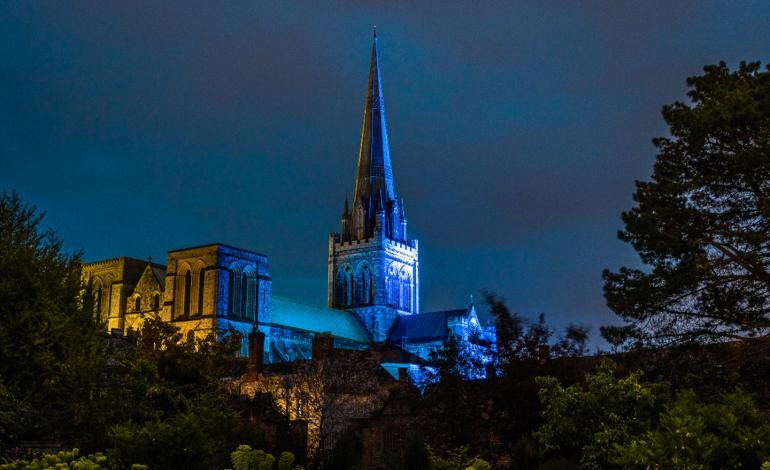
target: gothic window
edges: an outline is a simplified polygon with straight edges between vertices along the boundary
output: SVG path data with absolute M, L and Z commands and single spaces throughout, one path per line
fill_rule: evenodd
M 355 289 L 353 271 L 351 267 L 347 266 L 339 267 L 337 278 L 337 289 L 336 296 L 337 304 L 343 307 L 352 306 L 355 298 L 354 293 Z
M 248 319 L 250 321 L 257 321 L 257 312 L 259 295 L 258 288 L 258 282 L 255 270 L 249 270 L 245 275 L 247 280 L 246 283 L 246 296 L 245 307 L 242 315 L 244 319 Z
M 234 293 L 235 283 L 234 285 L 235 275 L 233 270 L 228 270 L 228 304 L 227 308 L 228 316 L 231 317 L 234 315 L 234 304 L 235 298 Z
M 345 293 L 346 291 L 345 300 L 345 305 L 349 306 L 353 305 L 354 293 L 354 288 L 353 275 L 352 271 L 349 267 L 345 273 Z
M 334 295 L 335 297 L 334 302 L 336 306 L 344 306 L 346 295 L 344 287 L 345 285 L 345 273 L 343 268 L 338 268 L 334 288 Z
M 246 273 L 241 273 L 240 296 L 240 307 L 239 316 L 246 319 L 247 315 L 248 285 L 248 278 Z
M 373 305 L 373 290 L 372 273 L 367 264 L 362 270 L 362 298 L 363 304 L 368 305 Z
M 253 321 L 256 322 L 258 321 L 259 303 L 260 296 L 258 279 L 255 274 L 252 278 L 253 288 L 252 286 L 252 291 L 254 294 L 253 299 L 253 306 L 252 311 L 253 317 Z
M 183 315 L 188 316 L 190 313 L 190 307 L 191 275 L 190 271 L 186 271 L 184 279 L 184 294 L 183 311 Z
M 198 287 L 198 296 L 197 309 L 199 314 L 203 314 L 204 289 L 205 281 L 205 272 L 202 268 L 199 274 Z
M 138 296 L 135 298 L 134 305 L 134 312 L 140 312 L 141 310 L 142 305 L 141 304 L 141 298 L 142 297 Z
M 363 278 L 361 281 L 364 285 L 364 302 L 366 305 L 370 305 L 374 303 L 374 289 L 372 289 L 372 272 L 369 268 L 369 266 L 365 266 Z
M 358 266 L 355 282 L 355 288 L 356 294 L 355 299 L 356 305 L 371 305 L 373 302 L 373 286 L 372 271 L 367 263 L 362 263 Z
M 399 309 L 406 311 L 410 311 L 411 307 L 412 291 L 411 276 L 406 267 L 399 273 L 398 288 L 400 296 Z
M 102 311 L 102 307 L 103 289 L 100 282 L 95 288 L 94 292 L 95 296 L 95 315 L 97 320 L 101 320 Z
M 396 268 L 393 264 L 389 268 L 387 276 L 387 300 L 388 305 L 394 307 L 398 308 L 399 306 L 400 293 L 398 273 Z
M 153 302 L 153 309 L 155 310 L 159 310 L 160 306 L 160 295 L 159 293 L 155 293 L 154 295 Z

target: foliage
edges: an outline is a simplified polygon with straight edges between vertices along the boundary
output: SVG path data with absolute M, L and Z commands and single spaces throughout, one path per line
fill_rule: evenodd
M 79 257 L 62 254 L 61 243 L 52 232 L 40 229 L 41 216 L 13 193 L 0 195 L 0 376 L 0 447 L 9 447 L 19 440 L 55 440 L 71 442 L 87 450 L 110 448 L 109 456 L 116 465 L 128 467 L 138 460 L 155 468 L 209 468 L 219 466 L 227 460 L 227 451 L 239 442 L 248 442 L 250 437 L 239 415 L 233 411 L 228 398 L 221 390 L 221 379 L 241 374 L 246 364 L 233 353 L 239 348 L 239 338 L 232 336 L 220 341 L 213 337 L 180 344 L 177 328 L 154 317 L 147 318 L 142 329 L 130 340 L 110 338 L 95 317 L 90 286 L 82 284 Z
M 655 138 L 654 143 L 659 151 L 650 182 L 636 182 L 635 207 L 621 215 L 626 228 L 618 236 L 634 247 L 649 270 L 623 267 L 618 272 L 604 271 L 605 295 L 609 306 L 628 323 L 624 326 L 603 328 L 603 335 L 614 345 L 670 345 L 685 342 L 765 336 L 770 330 L 770 175 L 770 72 L 761 70 L 759 63 L 741 63 L 737 70 L 731 70 L 724 64 L 704 67 L 704 75 L 688 78 L 690 104 L 678 102 L 663 108 L 663 117 L 669 127 L 670 138 Z
M 121 466 L 133 461 L 148 465 L 153 469 L 196 468 L 204 469 L 218 467 L 224 461 L 232 444 L 242 437 L 237 431 L 241 425 L 239 416 L 222 405 L 216 395 L 197 396 L 197 401 L 182 400 L 177 404 L 182 410 L 163 419 L 158 418 L 138 424 L 131 422 L 114 426 L 110 432 L 114 445 L 109 451 L 109 457 Z
M 79 456 L 79 449 L 75 448 L 70 451 L 61 451 L 56 454 L 45 455 L 31 461 L 19 460 L 5 464 L 0 464 L 0 470 L 45 470 L 54 468 L 59 469 L 90 470 L 109 469 L 108 460 L 102 453 L 90 454 L 87 456 Z M 134 470 L 146 470 L 146 467 L 139 466 L 135 466 L 130 467 Z
M 541 378 L 540 397 L 544 404 L 543 423 L 534 434 L 546 457 L 563 457 L 580 462 L 580 467 L 586 469 L 623 468 L 705 469 L 712 468 L 755 468 L 770 455 L 770 422 L 757 409 L 751 397 L 741 390 L 722 394 L 716 402 L 703 402 L 690 390 L 681 391 L 673 402 L 665 404 L 666 395 L 660 385 L 641 382 L 641 373 L 635 372 L 620 378 L 615 377 L 615 365 L 606 359 L 594 374 L 587 375 L 585 383 L 564 387 L 552 378 Z
M 674 469 L 745 468 L 756 468 L 762 460 L 770 455 L 770 422 L 757 411 L 750 396 L 740 391 L 725 394 L 719 402 L 709 404 L 700 402 L 693 391 L 685 391 L 661 413 L 658 426 L 645 434 L 618 447 L 615 462 L 626 468 L 659 468 Z
M 138 461 L 153 468 L 213 468 L 226 461 L 229 449 L 238 443 L 253 440 L 253 435 L 220 389 L 220 380 L 243 371 L 242 361 L 234 358 L 234 349 L 238 347 L 238 338 L 223 342 L 211 337 L 193 342 L 186 341 L 180 342 L 177 329 L 156 317 L 149 317 L 137 335 L 135 349 L 128 353 L 114 356 L 112 375 L 129 407 L 123 410 L 121 424 L 112 425 L 109 435 L 111 442 L 109 454 L 117 463 L 125 465 L 129 461 Z
M 410 440 L 407 445 L 405 450 L 401 467 L 405 470 L 419 470 L 429 468 L 430 463 L 430 455 L 426 446 L 423 435 L 421 433 L 417 433 Z M 398 468 L 395 464 L 390 467 Z
M 294 453 L 289 452 L 285 451 L 280 454 L 277 465 L 277 470 L 292 470 L 295 459 Z
M 498 358 L 499 366 L 503 368 L 525 361 L 541 361 L 555 358 L 568 357 L 578 357 L 583 355 L 587 352 L 588 327 L 572 324 L 568 325 L 564 332 L 556 341 L 552 341 L 554 330 L 546 325 L 544 313 L 539 315 L 536 322 L 532 322 L 525 328 L 527 322 L 518 314 L 510 312 L 503 300 L 491 293 L 486 292 L 485 299 L 495 320 L 497 336 Z
M 248 445 L 240 445 L 235 451 L 231 453 L 231 460 L 234 470 L 272 470 L 276 462 L 275 457 L 270 454 L 258 449 L 253 449 Z M 286 464 L 290 459 L 293 463 L 293 455 L 289 453 L 285 452 L 281 455 L 281 463 L 279 463 L 279 470 L 289 470 L 292 463 Z M 285 457 L 283 456 L 289 454 Z
M 419 384 L 426 388 L 420 403 L 420 413 L 423 417 L 422 426 L 431 445 L 440 452 L 449 451 L 456 447 L 470 444 L 474 439 L 474 432 L 477 426 L 484 422 L 484 418 L 489 416 L 488 403 L 485 397 L 486 392 L 480 382 L 467 380 L 467 376 L 476 376 L 483 368 L 483 364 L 477 356 L 472 353 L 467 346 L 450 336 L 443 346 L 433 351 L 430 357 L 430 367 L 424 367 L 421 374 L 424 382 Z
M 557 377 L 564 383 L 572 383 L 581 379 L 583 374 L 594 367 L 594 361 L 580 358 L 586 353 L 587 328 L 570 324 L 563 333 L 555 338 L 556 332 L 546 324 L 545 316 L 541 315 L 533 322 L 529 322 L 517 314 L 510 312 L 502 299 L 488 293 L 485 297 L 495 321 L 498 339 L 497 375 L 486 387 L 488 391 L 484 398 L 492 405 L 488 411 L 489 421 L 485 427 L 490 436 L 480 435 L 490 442 L 496 442 L 496 448 L 475 448 L 484 455 L 500 452 L 523 452 L 523 447 L 517 450 L 513 447 L 532 432 L 540 423 L 538 392 L 540 385 L 535 382 L 536 376 L 547 375 Z M 472 435 L 479 435 L 478 429 Z
M 35 208 L 25 203 L 14 193 L 3 193 L 0 199 L 0 322 L 0 446 L 10 444 L 18 440 L 65 440 L 88 432 L 90 417 L 99 414 L 104 404 L 98 393 L 104 361 L 104 331 L 93 317 L 87 299 L 81 302 L 80 262 L 78 256 L 65 255 L 61 250 L 61 242 L 51 230 L 42 230 L 40 226 L 42 216 L 37 214 Z
M 656 406 L 658 402 L 654 386 L 641 383 L 641 373 L 634 373 L 622 378 L 615 378 L 615 363 L 606 359 L 595 373 L 586 376 L 585 383 L 564 387 L 553 377 L 543 377 L 538 380 L 542 388 L 538 394 L 544 406 L 542 413 L 543 423 L 535 433 L 544 453 L 579 458 L 582 468 L 594 469 L 611 468 L 614 457 L 614 448 L 627 442 L 633 437 L 650 429 L 656 416 Z
M 429 458 L 429 470 L 491 470 L 491 465 L 484 460 L 477 457 L 468 457 L 468 447 L 462 446 L 447 451 L 445 456 L 441 457 L 435 454 L 432 449 L 428 446 Z
M 381 407 L 389 393 L 383 385 L 380 373 L 380 365 L 369 351 L 332 350 L 327 357 L 297 363 L 293 373 L 283 375 L 278 381 L 265 383 L 274 398 L 278 408 L 292 419 L 302 419 L 308 422 L 308 445 L 311 450 L 311 457 L 319 464 L 331 457 L 349 460 L 360 454 L 359 443 L 349 441 L 353 438 L 345 432 L 351 420 L 370 416 L 373 411 Z M 334 449 L 347 444 L 347 449 Z

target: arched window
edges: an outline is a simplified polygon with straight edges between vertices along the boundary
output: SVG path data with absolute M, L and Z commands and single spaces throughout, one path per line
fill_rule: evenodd
M 235 299 L 234 292 L 235 285 L 234 284 L 235 275 L 233 270 L 229 270 L 228 273 L 228 316 L 232 317 L 234 314 L 234 303 Z
M 199 274 L 198 287 L 198 301 L 197 310 L 199 314 L 203 314 L 204 291 L 205 281 L 205 272 L 202 268 Z
M 103 295 L 102 288 L 101 284 L 98 284 L 95 288 L 94 292 L 95 296 L 95 316 L 97 320 L 101 320 L 102 310 L 102 299 Z
M 372 273 L 368 265 L 364 264 L 361 268 L 360 273 L 360 294 L 359 303 L 363 305 L 369 305 L 373 304 L 373 286 Z
M 188 316 L 190 313 L 190 308 L 191 274 L 188 270 L 185 275 L 184 282 L 184 294 L 183 315 Z
M 345 273 L 343 268 L 338 268 L 336 275 L 334 287 L 334 304 L 339 307 L 344 305 L 346 294 L 344 289 L 345 283 Z
M 345 272 L 345 278 L 344 282 L 345 286 L 345 305 L 349 306 L 353 305 L 354 293 L 354 285 L 353 274 L 352 269 L 348 268 Z
M 402 289 L 401 296 L 402 310 L 406 311 L 410 311 L 411 307 L 411 284 L 409 278 L 402 280 Z
M 248 277 L 246 273 L 242 273 L 241 277 L 240 294 L 240 309 L 239 316 L 246 319 L 247 315 L 248 285 Z
M 157 310 L 156 311 L 160 309 L 160 295 L 159 293 L 155 293 L 153 299 L 153 310 Z
M 140 312 L 141 310 L 142 305 L 141 304 L 141 298 L 142 297 L 138 296 L 135 298 L 134 305 L 134 312 Z
M 387 286 L 387 302 L 389 306 L 398 308 L 399 306 L 400 289 L 399 282 L 398 273 L 395 266 L 391 266 L 388 271 L 387 280 L 386 282 Z
M 399 278 L 400 303 L 399 307 L 401 310 L 408 311 L 411 309 L 411 279 L 409 273 L 406 271 L 401 271 Z

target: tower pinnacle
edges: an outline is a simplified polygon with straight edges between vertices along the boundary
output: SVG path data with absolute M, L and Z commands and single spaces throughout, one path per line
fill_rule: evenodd
M 374 227 L 375 218 L 376 214 L 369 210 L 377 205 L 379 194 L 383 193 L 382 205 L 388 207 L 396 198 L 394 187 L 382 86 L 381 79 L 377 39 L 376 26 L 373 32 L 372 51 L 359 150 L 357 175 L 353 207 L 357 207 L 359 202 L 364 209 L 363 219 L 366 226 L 364 231 L 368 236 Z

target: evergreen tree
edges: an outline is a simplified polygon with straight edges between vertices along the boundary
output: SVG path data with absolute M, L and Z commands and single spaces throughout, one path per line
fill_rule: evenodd
M 51 230 L 43 230 L 40 225 L 42 217 L 33 206 L 24 203 L 16 193 L 3 193 L 0 197 L 0 396 L 0 444 L 8 445 L 20 439 L 69 439 L 79 430 L 88 426 L 88 418 L 92 413 L 101 378 L 100 372 L 104 364 L 104 332 L 94 318 L 88 298 L 81 299 L 80 261 L 78 256 L 63 254 L 61 242 Z
M 688 78 L 690 103 L 677 102 L 663 108 L 663 116 L 670 129 L 670 137 L 654 139 L 658 154 L 651 181 L 636 183 L 635 207 L 621 215 L 626 228 L 618 236 L 634 247 L 649 269 L 621 268 L 618 272 L 604 271 L 605 293 L 609 306 L 627 322 L 626 326 L 603 328 L 603 334 L 611 343 L 662 344 L 767 336 L 770 329 L 770 72 L 761 69 L 759 63 L 742 63 L 735 71 L 721 64 L 705 67 L 704 75 Z

